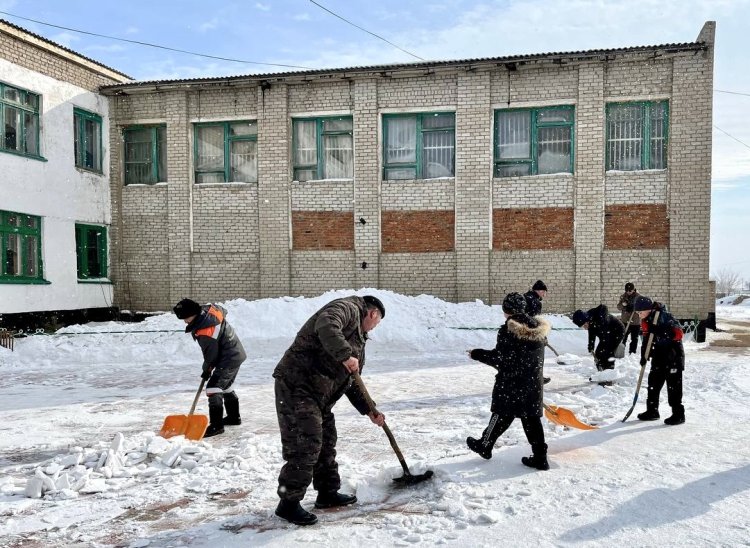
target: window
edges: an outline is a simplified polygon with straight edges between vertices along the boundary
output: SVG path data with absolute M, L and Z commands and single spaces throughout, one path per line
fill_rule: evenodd
M 616 170 L 627 171 L 653 169 L 665 169 L 667 164 L 668 101 L 655 102 L 613 103 L 607 105 L 607 137 L 606 160 L 607 170 Z
M 353 119 L 350 115 L 345 117 L 329 117 L 302 119 L 293 119 L 293 150 L 294 180 L 299 181 L 330 179 L 351 179 L 353 175 Z
M 125 146 L 124 157 L 125 184 L 151 184 L 167 181 L 166 138 L 166 126 L 141 126 L 125 128 L 123 137 Z
M 391 114 L 383 116 L 384 148 L 384 172 L 383 176 L 385 180 L 409 179 L 423 179 L 454 176 L 455 146 L 455 113 L 421 113 L 419 114 Z
M 252 121 L 228 122 L 195 125 L 195 183 L 232 182 L 257 182 L 257 122 Z
M 92 279 L 107 278 L 107 231 L 106 227 L 81 224 L 76 224 L 77 274 L 79 279 Z
M 31 156 L 39 157 L 39 113 L 41 100 L 39 95 L 0 82 L 0 125 L 3 129 L 3 139 L 0 143 L 0 150 Z
M 41 235 L 41 217 L 5 211 L 0 211 L 0 251 L 2 255 L 0 266 L 0 282 L 33 282 L 37 280 L 42 280 Z
M 573 160 L 574 108 L 570 106 L 556 106 L 548 108 L 500 110 L 495 111 L 495 134 L 494 173 L 495 177 L 506 177 L 573 172 Z
M 101 172 L 102 170 L 102 120 L 99 115 L 75 108 L 74 111 L 74 132 L 75 166 L 81 168 Z

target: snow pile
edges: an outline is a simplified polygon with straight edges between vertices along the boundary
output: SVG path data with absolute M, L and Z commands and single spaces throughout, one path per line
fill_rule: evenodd
M 254 466 L 247 459 L 235 456 L 228 459 L 224 451 L 216 451 L 206 442 L 193 442 L 180 436 L 168 440 L 148 431 L 127 439 L 119 432 L 110 443 L 99 441 L 95 447 L 84 448 L 79 446 L 71 448 L 68 454 L 62 453 L 34 467 L 20 467 L 19 471 L 29 477 L 7 477 L 0 486 L 0 493 L 7 495 L 24 495 L 30 498 L 49 498 L 54 500 L 74 498 L 81 494 L 91 494 L 131 487 L 139 481 L 147 481 L 156 476 L 170 476 L 193 473 L 203 467 L 209 467 L 213 470 L 218 464 L 249 471 Z M 186 485 L 189 490 L 197 492 L 212 492 L 205 481 L 198 478 Z

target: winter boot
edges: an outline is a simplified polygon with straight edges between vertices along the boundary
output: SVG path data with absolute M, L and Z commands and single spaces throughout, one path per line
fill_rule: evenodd
M 209 400 L 209 415 L 210 423 L 203 437 L 207 438 L 224 433 L 223 412 L 223 407 L 221 403 L 221 396 L 219 393 L 219 404 L 217 405 L 212 401 L 213 395 Z
M 549 464 L 547 460 L 547 444 L 534 444 L 532 447 L 533 455 L 528 457 L 522 457 L 521 462 L 526 466 L 540 470 L 549 470 Z
M 551 378 L 549 377 L 543 377 L 543 384 L 549 384 L 547 383 L 551 382 Z
M 281 500 L 278 505 L 275 511 L 276 515 L 294 524 L 303 526 L 315 524 L 317 521 L 317 517 L 315 514 L 305 511 L 298 501 L 289 501 Z
M 672 408 L 672 415 L 664 420 L 664 424 L 669 425 L 676 425 L 683 424 L 685 421 L 684 407 L 680 406 Z
M 649 406 L 647 406 L 647 410 L 644 412 L 637 415 L 637 418 L 642 421 L 652 421 L 657 420 L 661 417 L 657 409 Z
M 326 508 L 331 508 L 345 506 L 353 504 L 357 502 L 357 498 L 353 495 L 343 494 L 336 491 L 330 492 L 319 492 L 315 504 L 315 508 L 323 509 Z
M 467 437 L 466 443 L 469 448 L 483 458 L 487 460 L 491 459 L 492 455 L 492 446 L 485 446 L 481 440 L 476 439 L 472 437 Z
M 242 424 L 239 410 L 239 401 L 236 393 L 234 391 L 223 394 L 224 404 L 227 415 L 223 419 L 223 423 L 225 426 L 238 425 Z

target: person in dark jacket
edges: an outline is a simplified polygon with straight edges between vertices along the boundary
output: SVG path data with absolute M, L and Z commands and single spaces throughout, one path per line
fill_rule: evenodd
M 526 313 L 526 300 L 520 293 L 510 293 L 505 297 L 502 306 L 506 321 L 498 332 L 496 347 L 492 350 L 474 349 L 468 352 L 471 359 L 490 365 L 498 370 L 492 394 L 491 418 L 480 439 L 467 437 L 467 446 L 485 459 L 491 459 L 493 446 L 501 434 L 511 425 L 515 418 L 520 418 L 528 441 L 532 449 L 532 456 L 522 458 L 522 464 L 541 470 L 548 470 L 547 450 L 541 421 L 543 397 L 543 380 L 542 376 L 546 338 L 551 326 L 543 317 L 532 317 Z
M 627 338 L 630 337 L 629 354 L 636 353 L 638 341 L 640 337 L 640 319 L 634 308 L 635 299 L 640 296 L 633 283 L 629 282 L 625 284 L 625 291 L 621 296 L 618 302 L 617 307 L 621 314 L 621 321 L 626 327 L 626 332 L 623 344 L 627 344 Z
M 685 422 L 685 411 L 682 403 L 683 387 L 682 377 L 685 363 L 684 347 L 682 342 L 683 332 L 679 324 L 668 311 L 665 305 L 640 295 L 633 305 L 641 320 L 641 329 L 643 334 L 641 366 L 645 367 L 647 360 L 646 355 L 649 336 L 653 334 L 653 340 L 648 359 L 652 360 L 648 380 L 648 393 L 646 402 L 647 410 L 637 416 L 642 421 L 658 420 L 660 416 L 658 411 L 660 392 L 666 381 L 668 402 L 672 410 L 672 415 L 663 421 L 668 425 L 677 425 Z
M 585 312 L 581 310 L 576 310 L 573 315 L 573 321 L 577 326 L 588 330 L 588 352 L 593 353 L 597 370 L 614 369 L 614 353 L 624 337 L 624 327 L 620 320 L 609 313 L 606 305 L 601 304 Z M 595 350 L 595 342 L 598 337 L 599 342 Z M 612 384 L 608 380 L 601 384 Z
M 376 410 L 370 410 L 364 397 L 352 380 L 351 372 L 361 372 L 365 362 L 365 346 L 369 332 L 376 327 L 385 315 L 385 307 L 378 298 L 369 296 L 353 296 L 337 299 L 327 304 L 307 320 L 274 370 L 277 419 L 280 429 L 283 458 L 286 462 L 279 475 L 277 492 L 280 499 L 275 515 L 299 525 L 311 525 L 317 521 L 317 516 L 303 509 L 300 503 L 311 481 L 318 493 L 315 508 L 328 508 L 348 505 L 356 502 L 356 496 L 338 493 L 341 484 L 336 457 L 337 434 L 332 407 L 344 394 L 361 414 L 367 414 L 373 423 L 382 427 L 385 417 Z
M 239 402 L 233 386 L 240 367 L 246 358 L 245 350 L 234 330 L 225 320 L 226 310 L 218 304 L 210 304 L 203 306 L 191 299 L 182 299 L 173 309 L 176 316 L 187 324 L 185 331 L 197 341 L 202 351 L 204 359 L 201 378 L 206 380 L 206 394 L 208 401 L 210 423 L 204 435 L 206 438 L 224 433 L 224 425 L 241 425 Z M 223 417 L 225 407 L 227 415 Z
M 542 280 L 538 280 L 533 284 L 532 288 L 523 295 L 526 302 L 526 314 L 533 317 L 542 313 L 542 301 L 546 295 L 547 291 L 547 286 Z

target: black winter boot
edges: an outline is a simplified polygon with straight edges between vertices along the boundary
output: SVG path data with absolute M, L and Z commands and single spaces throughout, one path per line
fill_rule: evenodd
M 294 524 L 303 526 L 315 524 L 317 521 L 317 517 L 315 514 L 305 511 L 298 501 L 289 501 L 281 500 L 278 505 L 274 514 Z
M 209 404 L 209 415 L 210 423 L 204 435 L 204 438 L 215 436 L 224 433 L 223 412 L 223 405 L 211 405 L 212 401 Z
M 242 424 L 239 410 L 239 401 L 235 392 L 224 393 L 224 405 L 227 414 L 223 419 L 223 423 L 225 426 L 238 425 Z
M 642 421 L 652 421 L 657 420 L 661 417 L 658 411 L 659 410 L 652 407 L 647 407 L 646 411 L 637 415 L 637 418 Z
M 488 447 L 483 444 L 481 440 L 476 439 L 472 437 L 467 437 L 466 443 L 469 448 L 483 458 L 489 460 L 492 456 L 492 446 Z
M 336 491 L 331 492 L 319 492 L 315 504 L 315 508 L 331 508 L 345 506 L 353 504 L 357 502 L 357 499 L 355 495 L 343 494 Z
M 532 447 L 533 455 L 529 457 L 522 457 L 521 462 L 526 466 L 540 470 L 549 470 L 549 464 L 547 460 L 547 444 L 534 444 Z
M 549 377 L 543 377 L 543 384 L 549 384 L 547 383 L 551 382 L 551 378 Z
M 679 408 L 675 407 L 672 410 L 672 415 L 664 420 L 664 424 L 669 425 L 676 425 L 683 424 L 685 421 L 684 407 L 679 406 Z

